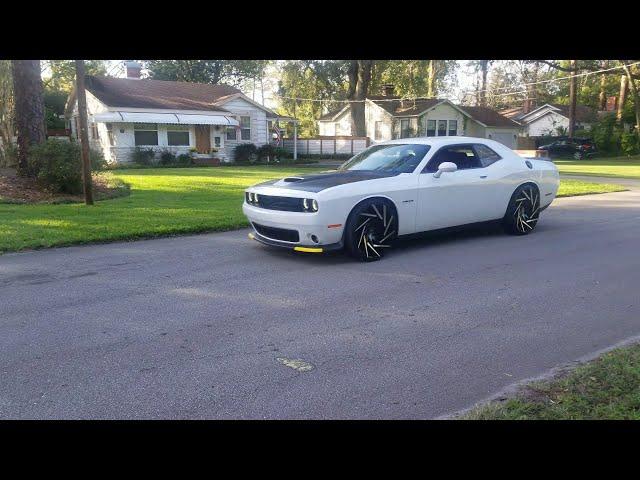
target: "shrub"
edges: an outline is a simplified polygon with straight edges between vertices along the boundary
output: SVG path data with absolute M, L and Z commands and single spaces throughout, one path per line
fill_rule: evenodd
M 294 157 L 293 156 L 292 152 L 291 152 L 286 149 L 282 147 L 276 147 L 275 150 L 275 154 L 277 158 L 281 160 L 284 159 L 291 159 Z
M 29 173 L 35 176 L 40 184 L 47 189 L 57 193 L 77 194 L 82 192 L 81 155 L 81 149 L 77 143 L 51 139 L 30 149 L 28 161 L 28 167 Z
M 640 142 L 638 136 L 635 132 L 629 132 L 621 134 L 621 149 L 624 154 L 628 156 L 635 155 L 640 153 Z
M 92 171 L 98 171 L 103 170 L 107 168 L 107 163 L 103 155 L 102 151 L 93 149 L 90 149 L 89 155 L 91 164 Z
M 264 144 L 257 149 L 257 156 L 259 161 L 271 161 L 275 160 L 276 156 L 276 149 L 273 145 L 269 144 Z
M 0 168 L 15 167 L 17 166 L 17 146 L 13 142 L 0 148 Z
M 182 153 L 184 154 L 182 154 L 178 155 L 176 161 L 178 165 L 182 165 L 185 166 L 189 165 L 193 165 L 193 159 L 191 155 Z
M 239 163 L 248 162 L 254 162 L 256 158 L 257 154 L 257 147 L 252 143 L 244 143 L 235 147 L 234 152 L 234 161 Z
M 155 157 L 155 151 L 151 148 L 146 148 L 136 147 L 132 154 L 132 161 L 141 165 L 151 165 Z
M 159 164 L 165 166 L 170 165 L 176 163 L 176 155 L 170 151 L 168 150 L 163 150 L 160 155 Z

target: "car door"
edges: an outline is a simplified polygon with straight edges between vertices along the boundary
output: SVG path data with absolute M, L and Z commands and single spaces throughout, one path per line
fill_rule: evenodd
M 493 219 L 495 207 L 491 195 L 490 184 L 497 180 L 489 178 L 489 174 L 474 151 L 473 144 L 456 144 L 442 147 L 434 153 L 419 176 L 418 203 L 416 214 L 416 231 L 424 231 L 461 225 Z M 455 172 L 443 173 L 438 179 L 433 176 L 439 164 L 448 161 L 455 162 L 459 169 Z

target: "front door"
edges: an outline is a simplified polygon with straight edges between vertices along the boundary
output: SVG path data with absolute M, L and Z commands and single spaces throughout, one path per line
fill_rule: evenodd
M 211 148 L 210 139 L 210 125 L 196 125 L 195 129 L 196 151 L 201 154 L 206 154 L 210 153 Z

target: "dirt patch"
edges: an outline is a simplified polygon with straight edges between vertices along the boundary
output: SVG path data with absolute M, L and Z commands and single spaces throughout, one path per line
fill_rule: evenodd
M 83 195 L 56 194 L 42 189 L 34 179 L 18 176 L 14 169 L 2 168 L 0 172 L 0 203 L 17 203 L 24 204 L 47 203 L 76 203 L 85 201 Z M 108 172 L 97 172 L 92 175 L 94 196 L 95 200 L 103 200 L 125 196 L 130 193 L 129 186 Z

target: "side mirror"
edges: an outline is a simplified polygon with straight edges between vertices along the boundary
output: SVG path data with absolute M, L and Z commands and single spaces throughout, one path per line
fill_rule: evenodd
M 438 171 L 433 174 L 434 178 L 438 178 L 440 177 L 442 173 L 447 172 L 449 173 L 457 171 L 457 166 L 455 163 L 451 162 L 444 162 L 439 165 L 438 170 Z

